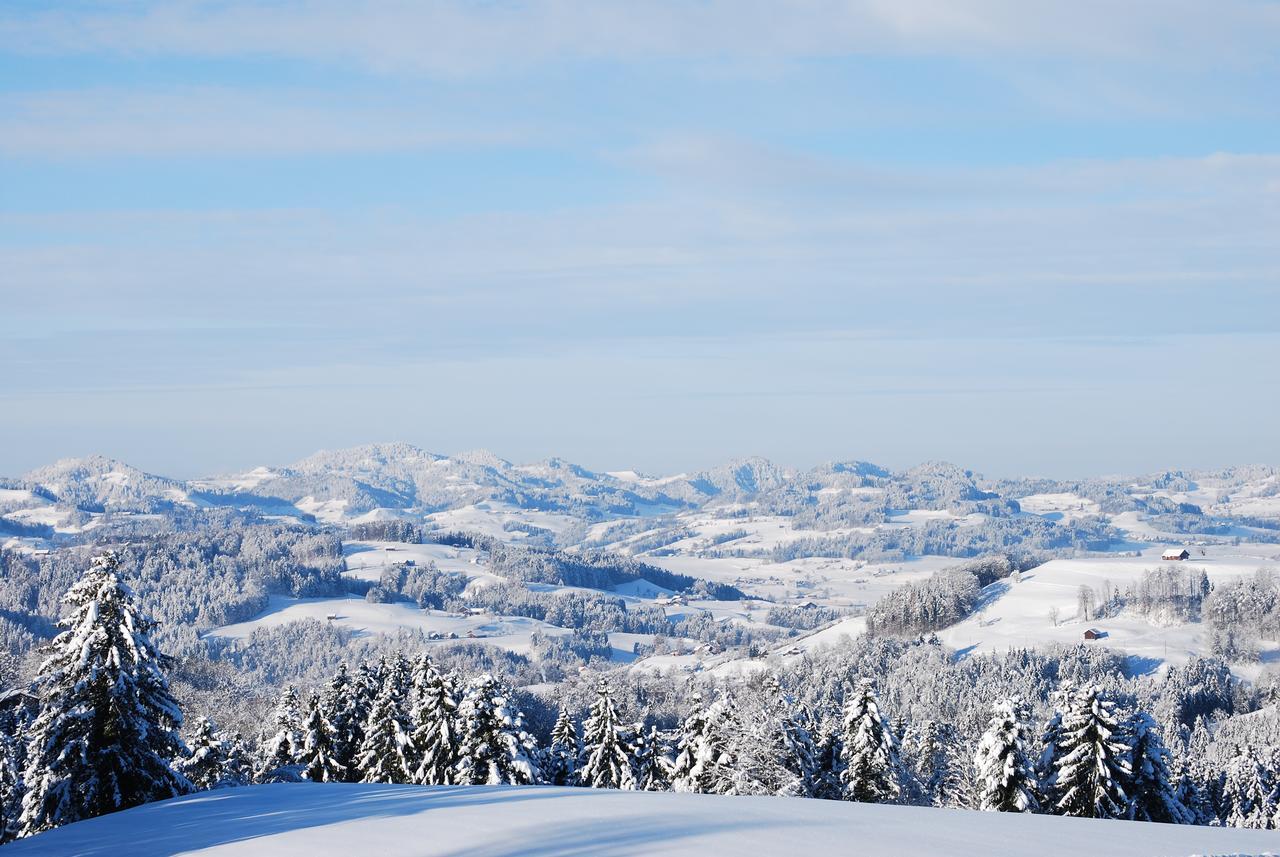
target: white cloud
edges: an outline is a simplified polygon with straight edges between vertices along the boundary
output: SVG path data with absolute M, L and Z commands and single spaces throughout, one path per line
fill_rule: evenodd
M 798 0 L 785 4 L 760 0 L 728 0 L 635 2 L 624 0 L 497 2 L 355 2 L 351 0 L 287 0 L 265 3 L 169 1 L 118 7 L 32 13 L 10 12 L 0 19 L 0 44 L 12 50 L 58 53 L 110 52 L 215 56 L 266 55 L 355 62 L 373 68 L 457 74 L 564 59 L 638 60 L 662 57 L 775 59 L 857 53 L 1106 57 L 1159 60 L 1179 65 L 1246 63 L 1269 59 L 1280 36 L 1280 6 L 1246 0 L 1137 0 L 1121 4 L 1099 0 L 967 0 Z
M 24 215 L 0 215 L 0 231 L 37 238 L 0 244 L 0 267 L 12 284 L 13 333 L 66 303 L 90 311 L 191 312 L 216 320 L 233 310 L 260 321 L 344 323 L 358 317 L 391 329 L 420 313 L 461 325 L 433 334 L 443 340 L 474 335 L 464 319 L 484 317 L 494 339 L 517 327 L 621 333 L 647 322 L 714 329 L 814 323 L 802 308 L 820 305 L 855 315 L 864 329 L 946 325 L 955 312 L 974 328 L 1000 328 L 1003 317 L 974 311 L 986 301 L 1014 301 L 1071 311 L 1073 290 L 1093 289 L 1097 305 L 1116 312 L 1103 326 L 1123 328 L 1144 318 L 1176 320 L 1188 296 L 1142 304 L 1141 295 L 1199 288 L 1262 296 L 1280 277 L 1280 215 L 1272 188 L 1280 175 L 1280 156 L 1220 154 L 1202 158 L 1067 162 L 1028 167 L 876 171 L 857 164 L 709 145 L 659 147 L 662 158 L 631 157 L 653 175 L 645 201 L 447 216 L 400 210 Z M 1262 313 L 1242 318 L 1228 301 L 1199 321 L 1204 324 L 1272 324 Z M 1026 322 L 1046 327 L 1046 315 L 1028 310 Z M 1089 325 L 1063 317 L 1064 327 Z M 1127 295 L 1127 310 L 1113 309 Z
M 256 92 L 220 87 L 190 87 L 148 91 L 107 88 L 46 92 L 0 94 L 0 155 L 86 156 L 238 154 L 260 156 L 302 153 L 344 153 L 374 151 L 405 151 L 458 146 L 503 146 L 537 139 L 543 132 L 487 123 L 472 116 L 463 124 L 404 103 L 392 104 L 311 90 Z

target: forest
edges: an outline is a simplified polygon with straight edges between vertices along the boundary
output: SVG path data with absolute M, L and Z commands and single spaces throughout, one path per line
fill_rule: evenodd
M 1046 653 L 1027 651 L 955 661 L 932 639 L 857 638 L 784 666 L 776 661 L 738 681 L 625 673 L 568 680 L 555 702 L 514 688 L 501 675 L 444 663 L 422 649 L 395 646 L 376 659 L 338 663 L 327 678 L 307 686 L 287 685 L 257 719 L 232 725 L 226 714 L 246 707 L 216 679 L 205 683 L 222 694 L 187 695 L 170 676 L 176 667 L 151 638 L 158 625 L 141 610 L 119 554 L 98 554 L 62 596 L 64 616 L 29 686 L 14 686 L 0 698 L 0 803 L 5 838 L 26 836 L 86 817 L 192 791 L 285 781 L 451 784 L 545 783 L 600 788 L 785 796 L 1270 829 L 1278 822 L 1275 687 L 1257 688 L 1236 680 L 1221 661 L 1197 660 L 1159 680 L 1126 675 L 1123 660 L 1102 650 L 1077 647 Z

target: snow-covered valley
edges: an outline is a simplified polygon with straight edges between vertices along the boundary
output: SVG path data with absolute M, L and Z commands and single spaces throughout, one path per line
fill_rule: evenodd
M 1089 628 L 1103 635 L 1090 643 L 1132 655 L 1134 670 L 1153 671 L 1209 652 L 1210 641 L 1201 622 L 1149 618 L 1124 610 L 1093 621 L 1078 610 L 1079 587 L 1124 591 L 1164 564 L 1158 557 L 1167 546 L 1189 547 L 1188 567 L 1203 569 L 1212 584 L 1280 567 L 1280 474 L 1265 467 L 1075 482 L 988 480 L 949 465 L 932 464 L 899 474 L 862 462 L 839 463 L 799 472 L 753 458 L 697 473 L 655 478 L 623 470 L 600 474 L 558 459 L 518 466 L 483 450 L 446 457 L 398 443 L 318 454 L 289 466 L 262 466 L 237 474 L 182 482 L 101 458 L 66 460 L 0 486 L 0 537 L 8 550 L 31 555 L 81 541 L 161 528 L 176 515 L 228 514 L 343 531 L 392 532 L 397 525 L 414 527 L 415 540 L 345 538 L 342 574 L 357 590 L 334 597 L 299 597 L 274 592 L 257 615 L 198 631 L 211 639 L 243 640 L 256 631 L 308 620 L 324 622 L 361 638 L 400 631 L 418 632 L 440 643 L 477 640 L 518 653 L 528 652 L 531 634 L 565 635 L 574 629 L 486 609 L 459 612 L 419 608 L 404 598 L 361 602 L 359 585 L 374 587 L 390 567 L 428 567 L 466 580 L 466 594 L 507 581 L 491 571 L 485 550 L 430 542 L 436 534 L 465 533 L 531 549 L 614 553 L 693 579 L 734 587 L 744 598 L 730 602 L 683 596 L 645 579 L 608 587 L 628 608 L 660 606 L 673 621 L 697 612 L 774 635 L 751 658 L 786 657 L 864 629 L 857 618 L 888 594 L 987 551 L 1037 557 L 1035 568 L 985 588 L 977 611 L 938 633 L 943 642 L 963 654 L 1080 643 Z M 641 669 L 717 667 L 743 658 L 694 641 L 637 660 L 633 649 L 655 637 L 614 629 L 616 659 Z M 833 612 L 816 630 L 769 625 L 770 608 L 807 605 Z M 1235 666 L 1240 675 L 1256 678 L 1277 655 L 1278 641 L 1262 640 L 1254 657 Z M 530 592 L 569 593 L 574 586 L 530 583 Z

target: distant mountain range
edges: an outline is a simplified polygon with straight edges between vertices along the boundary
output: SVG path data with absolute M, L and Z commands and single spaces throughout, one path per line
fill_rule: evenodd
M 317 453 L 288 466 L 259 467 L 239 474 L 185 481 L 148 473 L 122 462 L 101 456 L 65 459 L 14 478 L 0 479 L 0 527 L 41 526 L 73 512 L 150 514 L 224 507 L 330 520 L 425 515 L 487 503 L 560 514 L 590 522 L 628 516 L 676 515 L 696 510 L 718 510 L 729 515 L 736 506 L 750 505 L 752 513 L 803 516 L 815 530 L 882 522 L 903 510 L 939 510 L 958 515 L 1012 516 L 1021 513 L 1020 500 L 1028 496 L 1071 495 L 1097 514 L 1112 515 L 1130 511 L 1163 515 L 1239 514 L 1231 505 L 1247 499 L 1253 516 L 1279 517 L 1280 473 L 1275 467 L 1255 466 L 1208 472 L 1169 471 L 1139 478 L 987 480 L 952 463 L 930 462 L 898 473 L 864 461 L 834 462 L 803 471 L 783 467 L 763 458 L 747 458 L 693 473 L 655 478 L 631 471 L 595 472 L 558 458 L 520 466 L 484 450 L 442 456 L 405 443 L 385 443 Z

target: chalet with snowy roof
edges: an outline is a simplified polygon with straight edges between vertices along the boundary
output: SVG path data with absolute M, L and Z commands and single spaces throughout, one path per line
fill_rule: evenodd
M 1106 636 L 1105 632 L 1099 630 L 1094 628 L 1085 630 L 1083 636 L 1085 640 L 1096 640 Z
M 1184 548 L 1169 548 L 1164 551 L 1162 555 L 1162 560 L 1171 561 L 1182 561 L 1190 558 L 1190 552 Z

